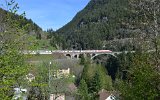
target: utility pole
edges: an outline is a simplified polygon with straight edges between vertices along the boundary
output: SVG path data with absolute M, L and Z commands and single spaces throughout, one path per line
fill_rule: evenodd
M 49 96 L 50 94 L 50 87 L 51 89 L 50 82 L 51 78 L 50 75 L 51 77 L 50 69 L 52 62 L 50 60 L 49 67 L 49 74 L 48 72 L 49 76 L 48 74 L 49 78 L 48 84 L 49 86 Z

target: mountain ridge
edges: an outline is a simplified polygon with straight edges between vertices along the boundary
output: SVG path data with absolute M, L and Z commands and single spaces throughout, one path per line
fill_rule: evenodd
M 62 49 L 109 49 L 114 51 L 118 51 L 133 50 L 141 48 L 142 42 L 146 43 L 150 49 L 152 46 L 152 44 L 147 42 L 149 41 L 152 42 L 151 37 L 155 37 L 154 36 L 155 33 L 153 29 L 153 24 L 157 24 L 155 22 L 154 9 L 156 9 L 152 6 L 151 6 L 153 2 L 147 1 L 139 4 L 139 2 L 127 0 L 91 0 L 85 8 L 76 14 L 76 16 L 67 24 L 58 30 L 56 32 L 63 37 L 66 44 L 66 46 Z M 160 21 L 158 12 L 156 12 L 157 20 L 158 21 Z M 154 6 L 158 7 L 158 3 Z M 143 10 L 142 8 L 141 6 L 143 6 Z M 158 25 L 156 26 L 159 26 L 159 22 Z M 136 41 L 139 40 L 139 42 Z
M 103 47 L 103 42 L 106 40 L 111 40 L 115 38 L 119 38 L 115 32 L 116 32 L 116 28 L 120 25 L 117 24 L 121 24 L 119 20 L 121 17 L 121 20 L 123 19 L 122 17 L 126 15 L 124 12 L 122 15 L 120 15 L 116 12 L 123 12 L 125 11 L 124 7 L 127 6 L 125 7 L 129 6 L 125 3 L 124 3 L 126 0 L 119 0 L 121 1 L 115 0 L 91 0 L 85 8 L 76 14 L 76 16 L 67 24 L 58 30 L 56 31 L 61 34 L 65 37 L 65 38 L 69 46 L 65 48 L 81 49 L 102 49 Z M 86 44 L 83 42 L 84 40 L 86 43 Z M 95 40 L 95 39 L 97 39 L 96 43 Z M 87 39 L 88 37 L 88 41 Z

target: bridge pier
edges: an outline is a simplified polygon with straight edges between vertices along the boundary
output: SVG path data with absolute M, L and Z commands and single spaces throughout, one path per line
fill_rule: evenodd
M 64 55 L 69 58 L 74 59 L 74 58 L 79 59 L 80 55 L 81 54 L 73 54 L 69 53 Z
M 108 55 L 111 55 L 115 57 L 117 56 L 115 54 L 117 53 L 113 54 L 115 53 L 96 53 L 98 54 L 94 53 L 87 53 L 89 54 L 85 53 L 69 53 L 65 54 L 65 56 L 71 59 L 79 59 L 81 54 L 83 56 L 85 57 L 83 58 L 90 57 L 90 59 L 93 59 L 97 56 L 102 55 L 106 55 L 104 54 Z
M 74 59 L 74 58 L 78 59 L 80 54 L 72 54 L 71 58 Z

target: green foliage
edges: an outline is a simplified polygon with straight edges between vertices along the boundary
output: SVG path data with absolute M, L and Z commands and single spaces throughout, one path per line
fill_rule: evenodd
M 30 72 L 34 74 L 35 76 L 35 80 L 30 84 L 29 91 L 30 89 L 29 94 L 29 99 L 34 100 L 36 99 L 41 100 L 48 100 L 50 95 L 51 94 L 68 93 L 72 95 L 73 94 L 71 93 L 75 91 L 71 91 L 70 90 L 68 87 L 70 83 L 71 85 L 74 81 L 75 80 L 72 75 L 67 76 L 63 75 L 61 75 L 61 77 L 58 75 L 59 71 L 58 72 L 59 68 L 56 63 L 51 62 L 50 65 L 47 61 L 41 64 L 39 62 L 38 64 L 34 65 Z
M 133 61 L 133 59 L 134 53 L 129 53 L 131 52 L 125 53 L 124 52 L 118 55 L 116 56 L 118 57 L 111 57 L 113 56 L 109 57 L 109 60 L 108 58 L 107 62 L 105 66 L 108 72 L 108 73 L 112 78 L 114 80 L 117 78 L 125 80 L 127 77 L 126 72 L 127 74 L 127 70 L 132 66 L 130 66 Z
M 63 39 L 65 38 L 56 32 L 52 30 L 54 29 L 48 29 L 47 31 L 48 35 L 47 33 L 47 38 L 51 40 L 50 41 L 51 46 L 56 47 L 58 49 L 64 49 L 66 46 L 66 41 Z
M 117 58 L 111 56 L 107 61 L 106 68 L 108 72 L 108 76 L 109 74 L 111 76 L 113 80 L 115 80 L 117 72 L 118 72 L 119 67 L 119 63 Z
M 67 88 L 68 89 L 67 87 L 70 82 L 70 80 L 67 80 L 70 78 L 66 78 L 64 75 L 62 78 L 58 79 L 53 79 L 51 80 L 50 93 L 54 94 L 63 93 L 67 93 L 68 92 Z M 69 92 L 70 92 L 70 91 L 69 90 Z
M 159 95 L 159 88 L 158 88 L 160 81 L 159 74 L 155 68 L 156 66 L 152 64 L 151 60 L 150 59 L 149 54 L 145 53 L 143 53 L 141 54 L 135 55 L 133 61 L 130 66 L 131 66 L 128 71 L 127 80 L 127 81 L 122 82 L 118 82 L 120 83 L 120 87 L 119 87 L 122 94 L 122 97 L 125 99 L 130 99 L 137 100 L 142 99 L 140 100 L 146 99 L 153 100 L 158 99 Z
M 46 49 L 52 50 L 56 48 L 53 48 L 50 44 L 48 39 L 46 39 L 46 35 L 48 35 L 44 32 L 43 32 L 41 28 L 30 19 L 28 19 L 25 17 L 25 13 L 21 15 L 19 15 L 15 13 L 4 10 L 0 8 L 0 32 L 7 32 L 11 31 L 11 27 L 12 29 L 12 31 L 18 35 L 22 35 L 18 37 L 21 37 L 18 42 L 24 42 L 25 40 L 25 44 L 23 44 L 23 48 L 26 50 L 28 49 L 32 50 L 43 49 L 47 50 Z M 16 31 L 17 30 L 19 31 Z
M 95 66 L 91 66 L 90 64 L 85 64 L 84 67 L 82 74 L 82 76 L 81 77 L 85 80 L 88 85 L 94 75 Z
M 157 66 L 159 66 L 159 44 L 158 40 L 159 36 L 158 33 L 159 25 L 158 20 L 159 22 L 159 7 L 160 3 L 159 0 L 150 1 L 146 0 L 129 0 L 130 6 L 131 6 L 129 10 L 131 10 L 130 14 L 131 16 L 131 20 L 129 21 L 129 25 L 130 25 L 136 29 L 140 30 L 136 32 L 141 39 L 140 39 L 136 42 L 139 42 L 138 48 L 138 52 L 137 52 L 133 55 L 121 56 L 120 59 L 120 65 L 121 65 L 119 73 L 120 73 L 124 74 L 124 70 L 126 74 L 125 77 L 125 81 L 121 82 L 117 82 L 121 85 L 120 86 L 119 88 L 121 92 L 124 99 L 131 99 L 135 100 L 139 99 L 146 100 L 144 99 L 154 100 L 158 100 L 160 96 L 159 95 L 159 85 L 158 85 L 160 80 L 159 77 L 159 71 Z M 153 45 L 146 46 L 150 43 L 149 42 L 145 43 L 146 39 L 150 40 L 152 44 Z M 154 47 L 155 51 L 147 53 L 149 52 L 146 50 L 150 49 L 153 50 Z M 144 35 L 140 35 L 138 34 L 144 33 Z
M 30 89 L 29 88 L 29 93 L 28 98 L 31 100 L 39 99 L 43 99 L 45 100 L 49 99 L 49 91 L 50 93 L 49 88 L 50 90 L 49 85 L 49 67 L 52 67 L 48 64 L 50 63 L 44 63 L 40 64 L 40 63 L 38 64 L 33 66 L 30 70 L 31 74 L 32 72 L 35 77 L 35 80 L 31 82 L 29 87 Z
M 11 9 L 10 7 L 10 12 L 6 11 L 1 8 L 0 9 L 1 18 L 3 19 L 3 23 L 5 20 L 5 22 L 11 20 L 13 20 L 9 22 L 7 26 L 7 24 L 6 22 L 7 27 L 4 27 L 4 26 L 0 24 L 1 30 L 6 30 L 9 25 L 14 25 L 14 27 L 14 28 L 18 28 L 19 26 L 19 29 L 24 29 L 22 30 L 28 33 L 32 33 L 34 29 L 34 31 L 37 37 L 39 36 L 40 38 L 40 31 L 42 31 L 42 29 L 30 19 L 25 18 L 24 15 L 25 13 L 21 15 L 17 15 L 14 11 L 16 10 L 11 10 Z M 18 8 L 15 9 L 18 10 Z M 0 22 L 2 22 L 1 19 Z M 13 26 L 11 26 L 9 27 L 13 27 Z M 39 37 L 38 39 L 40 39 Z M 6 17 L 7 16 L 9 17 Z
M 25 59 L 26 57 L 22 54 L 20 52 L 23 48 L 23 44 L 25 44 L 25 41 L 19 42 L 19 41 L 23 35 L 24 31 L 21 27 L 20 29 L 19 23 L 17 23 L 17 20 L 22 20 L 22 17 L 20 17 L 16 20 L 12 19 L 13 15 L 13 13 L 15 13 L 18 8 L 17 4 L 15 4 L 14 0 L 9 1 L 11 2 L 7 2 L 9 7 L 12 5 L 10 9 L 11 13 L 5 13 L 3 17 L 3 18 L 5 17 L 6 18 L 2 20 L 2 24 L 6 26 L 4 29 L 6 31 L 1 31 L 0 34 L 0 40 L 1 38 L 0 47 L 0 88 L 0 99 L 7 100 L 11 100 L 14 94 L 13 88 L 17 88 L 21 87 L 26 86 L 27 82 L 25 79 L 25 75 L 27 74 L 29 66 L 26 64 L 25 63 Z
M 6 48 L 5 54 L 2 54 L 0 57 L 0 81 L 1 79 L 0 84 L 1 87 L 0 92 L 1 92 L 0 96 L 1 100 L 3 98 L 9 99 L 12 98 L 13 93 L 11 92 L 13 89 L 13 87 L 19 87 L 25 84 L 25 81 L 23 81 L 25 77 L 24 75 L 26 75 L 27 69 L 27 65 L 25 65 L 24 60 L 24 59 L 23 55 L 18 53 L 20 51 L 14 50 L 18 48 L 13 48 L 9 50 L 9 48 Z M 11 46 L 10 44 L 9 46 Z
M 100 90 L 101 86 L 100 81 L 100 76 L 98 72 L 96 72 L 89 85 L 90 85 L 90 88 L 89 89 L 91 93 L 96 93 L 97 94 Z
M 85 59 L 84 55 L 81 55 L 80 61 L 80 65 L 84 65 L 85 63 Z
M 19 42 L 24 41 L 26 42 L 25 46 L 28 45 L 31 47 L 28 49 L 35 49 L 33 50 L 42 49 L 54 49 L 56 48 L 51 47 L 49 42 L 50 41 L 46 39 L 47 34 L 43 31 L 42 30 L 41 28 L 30 19 L 27 19 L 25 16 L 25 11 L 23 14 L 19 15 L 15 13 L 13 12 L 15 11 L 9 11 L 12 9 L 12 5 L 11 7 L 7 7 L 9 8 L 4 10 L 5 9 L 0 8 L 0 32 L 6 32 L 10 31 L 10 28 L 21 31 L 20 33 L 16 32 L 14 33 L 21 34 L 23 33 L 23 37 L 19 40 L 21 41 Z M 25 50 L 29 48 L 25 47 L 24 47 Z M 15 9 L 18 10 L 19 6 L 18 8 Z M 4 6 L 3 8 L 5 8 Z M 34 45 L 36 46 L 33 46 Z
M 87 84 L 84 79 L 81 79 L 80 84 L 78 88 L 78 95 L 81 97 L 78 99 L 84 100 L 88 100 L 89 98 L 88 89 Z
M 82 79 L 84 79 L 87 84 L 88 88 L 88 91 L 93 98 L 93 96 L 95 97 L 97 96 L 99 91 L 102 89 L 111 90 L 113 89 L 112 84 L 112 80 L 110 76 L 108 76 L 106 71 L 104 67 L 100 65 L 85 64 L 82 74 Z
M 100 89 L 105 89 L 109 91 L 113 90 L 112 80 L 111 76 L 108 75 L 106 70 L 105 67 L 101 66 L 102 65 L 97 65 L 98 69 L 97 67 L 97 72 L 99 75 L 100 83 L 100 87 L 101 85 Z

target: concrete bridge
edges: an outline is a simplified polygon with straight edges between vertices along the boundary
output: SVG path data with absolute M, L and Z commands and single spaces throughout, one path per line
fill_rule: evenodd
M 22 52 L 25 54 L 42 54 L 40 55 L 47 54 L 54 54 L 59 53 L 64 54 L 64 56 L 74 59 L 72 58 L 78 58 L 76 59 L 80 58 L 81 55 L 84 55 L 86 57 L 88 54 L 92 60 L 93 59 L 97 56 L 106 54 L 107 55 L 111 55 L 117 57 L 115 56 L 119 54 L 123 52 L 114 52 L 110 50 L 51 50 L 53 51 L 47 50 L 43 50 L 29 51 L 31 50 L 27 51 L 26 50 Z M 124 53 L 128 53 L 129 51 L 125 51 Z M 134 51 L 130 51 L 131 52 L 136 52 Z

